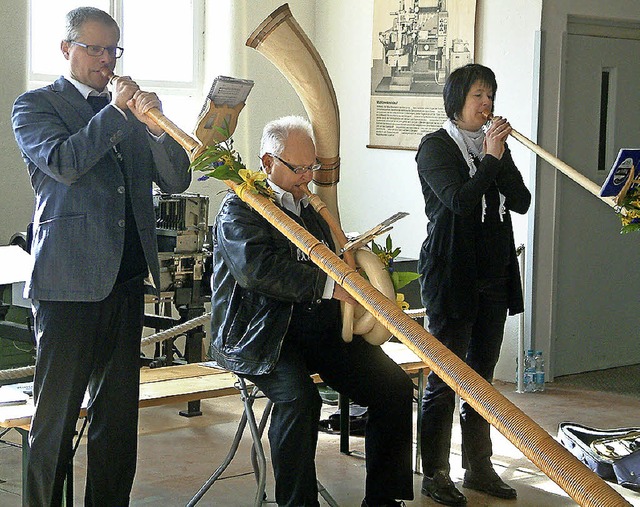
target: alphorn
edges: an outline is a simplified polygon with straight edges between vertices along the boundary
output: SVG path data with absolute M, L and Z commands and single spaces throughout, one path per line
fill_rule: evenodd
M 314 172 L 313 182 L 318 199 L 311 199 L 312 206 L 320 213 L 330 226 L 337 246 L 342 249 L 348 241 L 340 225 L 337 199 L 337 184 L 339 180 L 340 160 L 339 154 L 340 128 L 338 103 L 330 77 L 321 57 L 302 29 L 295 22 L 289 23 L 292 18 L 286 3 L 257 27 L 247 40 L 246 45 L 256 49 L 276 65 L 294 88 L 302 102 L 313 128 L 318 161 L 322 164 L 320 170 Z M 351 341 L 352 332 L 361 335 L 366 341 L 375 345 L 382 344 L 390 338 L 388 331 L 370 314 L 350 305 L 342 305 L 343 329 L 342 334 L 344 341 Z M 360 249 L 355 252 L 353 260 L 350 252 L 345 254 L 345 259 L 354 269 L 357 265 L 364 270 L 374 286 L 395 302 L 395 291 L 389 274 L 379 259 L 368 250 Z
M 342 303 L 342 337 L 344 341 L 351 342 L 354 334 L 361 335 L 369 344 L 380 345 L 388 340 L 391 335 L 375 318 L 372 314 L 363 310 L 361 306 L 354 307 L 353 305 Z M 387 270 L 377 255 L 368 249 L 359 248 L 354 251 L 345 251 L 343 257 L 346 263 L 353 269 L 359 268 L 365 272 L 372 285 L 391 300 L 395 300 L 395 288 Z M 339 222 L 318 195 L 314 194 L 305 186 L 304 190 L 314 208 L 328 224 L 339 250 L 347 244 L 348 240 Z
M 545 431 L 421 326 L 407 315 L 324 245 L 312 239 L 306 230 L 298 228 L 299 237 L 294 237 L 285 222 L 271 221 L 277 217 L 266 210 L 266 199 L 252 194 L 245 197 L 264 216 L 269 215 L 271 224 L 309 255 L 310 259 L 344 288 L 390 332 L 417 354 L 428 366 L 545 473 L 581 505 L 592 507 L 631 505 L 593 472 L 580 462 Z M 288 5 L 284 4 L 267 17 L 248 38 L 247 45 L 256 49 L 274 64 L 296 90 L 313 125 L 318 150 L 325 156 L 325 147 L 339 140 L 339 116 L 333 88 L 322 60 L 311 42 L 291 14 Z M 329 194 L 326 201 L 338 206 L 334 188 L 338 179 L 336 174 L 332 185 L 320 186 L 319 190 Z M 334 151 L 328 154 L 338 167 L 337 144 Z
M 240 197 L 303 252 L 329 276 L 342 286 L 392 334 L 397 337 L 419 356 L 427 365 L 509 440 L 548 476 L 561 487 L 579 504 L 586 507 L 618 507 L 631 505 L 598 476 L 579 461 L 552 437 L 479 375 L 386 297 L 325 245 L 314 237 L 267 198 L 247 191 L 233 182 L 226 180 L 226 184 Z M 178 142 L 189 154 L 194 147 L 201 144 L 172 123 L 163 122 L 160 126 L 171 125 L 166 132 Z M 288 23 L 296 23 L 291 18 Z
M 607 204 L 615 209 L 618 206 L 615 200 L 608 197 L 600 197 L 600 187 L 594 182 L 578 171 L 538 145 L 516 130 L 512 128 L 510 135 L 537 155 L 549 163 L 572 180 L 600 199 Z M 490 122 L 494 116 L 492 113 L 486 111 L 481 114 Z

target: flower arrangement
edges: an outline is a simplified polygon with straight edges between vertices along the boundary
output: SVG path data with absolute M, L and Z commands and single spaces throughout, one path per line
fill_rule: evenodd
M 627 233 L 636 231 L 640 231 L 640 186 L 633 185 L 619 201 L 621 220 L 622 224 L 621 233 Z
M 252 171 L 243 163 L 240 154 L 233 148 L 233 140 L 230 136 L 227 128 L 218 128 L 220 132 L 227 140 L 210 146 L 191 163 L 190 168 L 194 171 L 206 172 L 198 180 L 203 181 L 211 177 L 221 180 L 229 180 L 239 185 L 238 192 L 247 190 L 255 194 L 261 194 L 271 199 L 273 198 L 273 190 L 267 185 L 267 175 L 262 171 Z
M 190 165 L 191 170 L 206 173 L 197 180 L 202 181 L 212 178 L 231 181 L 239 185 L 237 192 L 249 191 L 255 194 L 260 194 L 270 199 L 274 197 L 273 190 L 268 186 L 266 172 L 249 170 L 243 162 L 240 155 L 233 147 L 233 140 L 229 134 L 227 128 L 216 127 L 226 140 L 207 147 Z M 409 304 L 404 299 L 404 295 L 397 291 L 420 276 L 417 272 L 399 272 L 394 269 L 393 261 L 400 253 L 402 249 L 393 247 L 391 236 L 388 235 L 384 246 L 380 246 L 372 240 L 372 252 L 378 256 L 389 273 L 395 290 L 397 303 L 403 310 L 409 308 Z
M 394 249 L 391 236 L 387 235 L 384 246 L 378 245 L 373 239 L 371 245 L 373 253 L 377 255 L 385 267 L 389 272 L 396 294 L 396 303 L 404 310 L 408 309 L 409 305 L 404 299 L 404 295 L 397 291 L 412 281 L 420 277 L 420 273 L 405 271 L 401 272 L 394 269 L 394 260 L 401 252 L 400 246 Z

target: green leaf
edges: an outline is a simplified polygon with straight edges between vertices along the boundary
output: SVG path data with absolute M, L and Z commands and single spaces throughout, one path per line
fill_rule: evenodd
M 405 286 L 412 281 L 418 279 L 420 276 L 420 274 L 413 272 L 399 272 L 395 271 L 391 274 L 391 278 L 396 292 Z
M 632 232 L 640 231 L 640 223 L 633 223 L 626 225 L 621 228 L 621 234 L 624 234 Z
M 213 177 L 220 180 L 229 180 L 233 181 L 237 183 L 241 183 L 243 181 L 241 177 L 226 164 L 216 167 L 212 174 Z

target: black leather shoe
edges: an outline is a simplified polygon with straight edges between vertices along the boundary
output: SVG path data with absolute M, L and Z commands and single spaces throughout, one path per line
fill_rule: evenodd
M 422 484 L 422 494 L 430 497 L 435 501 L 441 504 L 457 507 L 467 505 L 467 498 L 457 489 L 451 480 L 447 472 L 441 471 L 437 471 L 432 477 L 424 476 Z
M 495 473 L 484 476 L 476 476 L 468 472 L 464 476 L 463 487 L 466 488 L 476 490 L 498 498 L 507 499 L 517 499 L 517 491 L 506 483 Z

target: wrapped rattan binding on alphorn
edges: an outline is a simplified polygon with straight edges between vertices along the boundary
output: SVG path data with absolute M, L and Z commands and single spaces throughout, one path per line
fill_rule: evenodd
M 325 245 L 314 237 L 265 197 L 247 192 L 240 192 L 239 196 L 304 252 L 308 254 L 310 259 L 345 289 L 388 330 L 415 353 L 439 376 L 549 477 L 561 487 L 580 505 L 590 507 L 603 507 L 626 506 L 631 505 L 599 477 L 579 461 L 530 418 L 416 322 L 343 261 Z M 229 182 L 230 186 L 237 189 L 236 185 Z

